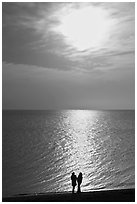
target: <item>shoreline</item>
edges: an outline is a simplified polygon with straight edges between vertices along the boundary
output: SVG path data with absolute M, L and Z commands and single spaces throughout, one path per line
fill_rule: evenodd
M 2 198 L 2 202 L 49 202 L 91 202 L 89 201 L 96 202 L 135 202 L 135 189 L 120 189 L 118 190 L 105 190 L 86 192 L 76 193 L 72 194 L 71 192 L 53 193 L 39 194 L 30 195 L 26 194 L 13 196 L 9 197 L 4 197 Z

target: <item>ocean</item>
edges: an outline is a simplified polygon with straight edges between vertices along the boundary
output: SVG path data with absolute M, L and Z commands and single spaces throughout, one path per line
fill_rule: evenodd
M 61 110 L 57 111 L 53 110 L 43 111 L 8 111 L 4 110 L 2 114 L 2 195 L 5 197 L 21 194 L 33 194 L 55 192 L 68 192 L 72 190 L 71 182 L 70 178 L 73 171 L 78 175 L 81 171 L 83 174 L 83 181 L 80 189 L 85 192 L 89 191 L 109 189 L 118 189 L 135 188 L 135 111 L 133 110 L 102 111 L 90 110 Z

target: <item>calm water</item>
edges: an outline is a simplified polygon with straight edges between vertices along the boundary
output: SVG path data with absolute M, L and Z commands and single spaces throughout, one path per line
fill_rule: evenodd
M 82 191 L 88 191 L 98 189 L 131 188 L 135 187 L 135 124 L 134 111 L 93 111 L 71 110 L 66 110 L 62 111 L 3 111 L 3 134 L 2 138 L 3 164 L 3 188 L 2 186 L 3 196 L 8 196 L 16 194 L 29 193 L 61 192 L 66 191 L 71 191 L 71 186 L 70 177 L 73 170 L 77 174 L 81 171 L 83 175 Z

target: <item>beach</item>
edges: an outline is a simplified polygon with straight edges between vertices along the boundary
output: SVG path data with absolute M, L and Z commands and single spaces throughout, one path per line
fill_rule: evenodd
M 4 202 L 135 202 L 135 189 L 121 189 L 119 190 L 106 190 L 87 192 L 76 193 L 72 194 L 71 192 L 59 193 L 52 193 L 32 195 L 22 194 L 16 196 L 10 197 L 5 197 L 1 200 Z

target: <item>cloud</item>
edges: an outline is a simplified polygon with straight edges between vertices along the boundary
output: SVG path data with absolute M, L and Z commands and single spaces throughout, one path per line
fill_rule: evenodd
M 88 5 L 91 6 L 102 7 L 103 9 L 107 9 L 108 14 L 109 12 L 110 18 L 117 20 L 116 21 L 116 26 L 115 24 L 116 29 L 121 27 L 121 29 L 115 30 L 116 34 L 118 34 L 122 33 L 122 36 L 129 35 L 129 34 L 134 28 L 133 24 L 132 26 L 132 21 L 134 24 L 134 4 L 132 3 L 126 4 L 128 3 L 107 3 L 101 4 L 87 3 L 89 4 L 83 3 L 47 3 L 49 2 L 43 3 L 35 3 L 31 2 L 23 3 L 24 2 L 18 3 L 5 3 L 7 2 L 3 3 L 3 26 L 9 25 L 20 26 L 29 29 L 33 29 L 38 33 L 42 35 L 46 38 L 48 34 L 58 34 L 53 32 L 53 28 L 57 29 L 56 28 L 60 22 L 60 17 L 61 19 L 66 12 L 68 12 L 69 13 L 71 9 L 83 7 Z M 130 24 L 131 24 L 130 29 L 128 29 L 126 33 L 123 33 L 123 28 L 127 29 Z M 129 25 L 128 23 L 129 19 L 131 21 Z M 115 16 L 114 14 L 115 11 Z
M 135 18 L 134 11 L 135 3 L 46 3 L 22 2 L 18 3 L 2 2 L 3 14 L 3 65 L 2 69 L 3 79 L 3 108 L 45 109 L 52 108 L 98 108 L 134 108 L 134 86 L 135 80 L 134 76 L 135 70 L 135 35 L 134 26 Z M 81 8 L 84 6 L 90 6 L 99 7 L 103 9 L 107 12 L 110 19 L 114 22 L 112 30 L 107 42 L 102 44 L 99 49 L 91 48 L 81 51 L 75 48 L 72 44 L 68 42 L 63 34 L 59 32 L 55 32 L 56 28 L 60 25 L 60 19 L 65 13 L 75 9 Z
M 31 56 L 31 52 L 37 53 L 37 62 L 40 63 L 35 65 L 48 67 L 51 69 L 73 70 L 84 72 L 88 72 L 92 74 L 96 69 L 96 71 L 100 70 L 105 72 L 110 69 L 117 69 L 117 67 L 134 67 L 134 23 L 135 19 L 134 14 L 134 3 L 50 3 L 46 2 L 46 3 L 23 2 L 17 3 L 3 2 L 3 30 L 4 34 L 6 33 L 3 38 L 3 47 L 5 47 L 5 53 L 9 53 L 10 56 L 12 56 L 15 51 L 15 57 L 14 64 L 17 57 L 24 64 L 26 59 L 26 64 L 31 63 L 36 63 L 35 57 L 36 55 Z M 91 6 L 103 8 L 109 14 L 109 18 L 115 22 L 112 31 L 113 31 L 107 43 L 105 44 L 97 50 L 91 48 L 83 51 L 79 51 L 70 44 L 66 42 L 65 37 L 61 33 L 55 32 L 56 29 L 60 23 L 60 18 L 67 12 L 71 11 L 71 9 L 77 9 L 84 6 Z M 16 39 L 18 38 L 20 39 L 14 41 L 11 47 L 12 35 Z M 27 51 L 22 52 L 24 46 L 26 46 Z M 30 55 L 29 61 L 25 54 Z M 13 58 L 14 57 L 9 57 L 12 62 Z M 10 34 L 10 37 L 7 33 L 7 29 Z M 22 40 L 24 35 L 25 41 Z M 5 61 L 7 56 L 6 55 L 4 59 Z M 16 46 L 18 49 L 16 52 Z M 45 60 L 43 59 L 45 54 Z M 17 38 L 16 37 L 17 33 L 18 34 Z M 19 60 L 16 62 L 19 63 Z M 19 38 L 19 36 L 23 36 Z

